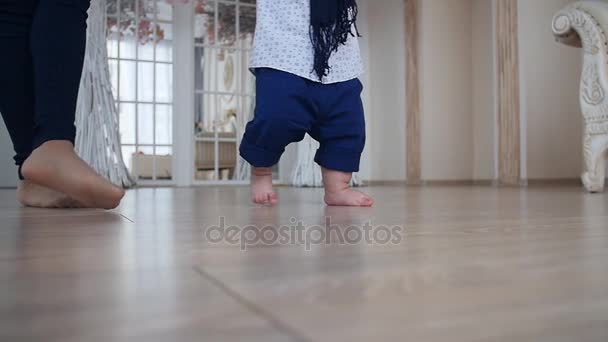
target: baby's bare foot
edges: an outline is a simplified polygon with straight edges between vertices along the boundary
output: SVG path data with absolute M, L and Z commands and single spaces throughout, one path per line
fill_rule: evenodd
M 72 144 L 68 141 L 60 141 L 48 141 L 36 149 L 25 162 L 22 167 L 22 173 L 25 179 L 40 186 L 46 187 L 68 196 L 86 207 L 93 208 L 113 209 L 118 206 L 124 194 L 124 190 L 115 186 L 99 175 L 81 159 L 76 154 Z
M 21 181 L 18 186 L 17 195 L 19 202 L 25 206 L 40 208 L 82 208 L 84 206 L 75 200 L 64 194 L 43 186 L 37 185 L 28 181 Z
M 334 192 L 325 192 L 325 203 L 330 206 L 348 206 L 369 207 L 373 206 L 374 202 L 372 198 L 368 195 L 362 192 L 348 188 L 340 191 Z
M 277 204 L 278 200 L 277 194 L 273 191 L 272 184 L 272 168 L 253 168 L 251 176 L 251 198 L 254 203 L 259 204 L 273 205 Z
M 369 207 L 373 206 L 374 200 L 368 195 L 359 191 L 351 189 L 349 185 L 352 177 L 352 173 L 343 172 L 322 168 L 323 180 L 325 191 L 325 203 L 330 206 L 346 206 Z

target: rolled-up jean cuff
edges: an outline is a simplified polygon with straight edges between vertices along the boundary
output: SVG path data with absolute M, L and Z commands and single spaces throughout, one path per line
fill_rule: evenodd
M 254 167 L 258 168 L 261 167 L 271 167 L 275 165 L 279 162 L 282 152 L 270 151 L 248 143 L 243 141 L 240 146 L 239 150 L 241 157 Z
M 324 168 L 337 171 L 346 172 L 358 172 L 360 167 L 360 163 L 362 152 L 358 152 L 339 150 L 330 150 L 321 148 L 317 150 L 315 157 L 315 162 Z

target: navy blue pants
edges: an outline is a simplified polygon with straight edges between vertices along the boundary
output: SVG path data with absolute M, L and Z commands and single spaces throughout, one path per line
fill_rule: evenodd
M 302 140 L 307 133 L 321 144 L 316 154 L 315 162 L 325 168 L 345 172 L 359 172 L 360 159 L 365 145 L 365 124 L 363 106 L 360 97 L 363 87 L 358 79 L 332 84 L 323 84 L 305 79 L 286 72 L 265 68 L 256 70 L 256 81 L 257 93 L 255 114 L 253 120 L 248 123 L 240 148 L 240 155 L 254 167 L 270 167 L 277 164 L 287 145 Z
M 91 0 L 0 0 L 0 111 L 8 130 L 16 153 L 15 162 L 20 166 L 35 148 L 50 140 L 68 140 L 74 143 L 75 135 L 75 111 L 85 49 L 87 11 Z

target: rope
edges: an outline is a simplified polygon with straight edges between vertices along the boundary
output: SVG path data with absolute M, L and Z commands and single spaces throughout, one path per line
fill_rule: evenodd
M 128 187 L 134 186 L 135 182 L 124 163 L 122 155 L 119 130 L 118 113 L 112 92 L 107 54 L 106 37 L 106 0 L 92 1 L 89 11 L 86 50 L 82 76 L 76 112 L 76 123 L 77 131 L 75 147 L 79 156 L 86 162 L 99 174 L 117 186 Z

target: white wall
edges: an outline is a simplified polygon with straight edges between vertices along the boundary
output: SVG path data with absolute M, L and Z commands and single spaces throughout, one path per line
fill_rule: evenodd
M 371 94 L 372 88 L 370 83 L 371 79 L 369 70 L 371 65 L 370 58 L 370 51 L 369 47 L 370 41 L 369 10 L 369 4 L 368 0 L 362 0 L 358 2 L 359 10 L 358 27 L 362 35 L 359 41 L 361 52 L 361 56 L 366 69 L 365 73 L 361 75 L 360 79 L 364 86 L 364 90 L 362 96 L 367 123 L 366 127 L 367 143 L 362 157 L 360 173 L 360 177 L 363 179 L 368 180 L 372 179 L 372 170 L 373 160 L 371 151 L 374 138 L 372 130 L 370 128 L 372 120 L 371 99 Z
M 582 119 L 579 108 L 578 93 L 582 61 L 581 50 L 564 46 L 555 42 L 551 30 L 551 21 L 554 14 L 570 1 L 566 0 L 519 0 L 519 24 L 522 85 L 522 114 L 523 132 L 527 140 L 527 179 L 574 178 L 579 176 L 582 170 Z
M 11 141 L 3 121 L 1 119 L 0 122 L 0 144 L 0 188 L 7 187 L 16 187 L 18 181 L 16 168 L 14 165 L 14 161 L 13 159 L 14 153 Z
M 405 10 L 403 0 L 366 0 L 364 7 L 367 30 L 363 32 L 362 47 L 365 51 L 364 58 L 368 58 L 366 79 L 367 85 L 365 98 L 368 103 L 367 123 L 368 131 L 367 155 L 369 162 L 369 179 L 386 181 L 397 180 L 405 180 L 406 153 L 405 130 L 405 28 L 404 16 Z
M 495 98 L 496 81 L 494 69 L 495 67 L 494 40 L 493 8 L 491 0 L 473 0 L 472 5 L 472 73 L 472 99 L 473 121 L 473 151 L 474 155 L 473 180 L 492 180 L 496 178 L 495 164 L 496 134 Z
M 494 25 L 492 0 L 422 0 L 420 4 L 420 37 L 421 51 L 420 60 L 422 127 L 422 179 L 427 180 L 495 180 L 496 166 Z M 551 17 L 569 0 L 519 0 L 519 9 L 522 103 L 522 175 L 530 179 L 575 178 L 581 173 L 581 119 L 577 96 L 581 65 L 580 50 L 566 47 L 554 42 L 551 32 Z M 376 181 L 404 180 L 406 161 L 405 112 L 405 69 L 404 0 L 360 0 L 360 27 L 364 36 L 360 41 L 367 72 L 361 79 L 366 87 L 363 96 L 367 114 L 368 141 L 362 166 L 362 177 Z
M 424 180 L 447 180 L 494 179 L 494 83 L 492 6 L 490 0 L 423 0 L 421 4 L 420 40 L 421 48 L 420 62 L 422 126 L 422 176 Z M 374 2 L 374 6 L 370 6 L 370 0 L 360 2 L 360 21 L 364 36 L 361 40 L 362 50 L 368 71 L 364 78 L 366 86 L 364 97 L 367 107 L 368 141 L 364 163 L 370 167 L 364 176 L 371 180 L 405 180 L 406 158 L 405 115 L 406 110 L 405 87 L 405 71 L 404 2 L 400 0 L 384 0 Z
M 473 155 L 472 76 L 472 0 L 425 0 L 420 2 L 421 10 L 420 44 L 422 124 L 421 139 L 422 147 L 422 180 L 470 180 L 473 176 Z
M 422 177 L 426 180 L 450 180 L 465 179 L 486 180 L 495 178 L 496 143 L 495 118 L 494 26 L 492 0 L 423 0 L 421 4 L 421 58 L 422 104 Z M 581 51 L 563 46 L 554 41 L 551 31 L 551 17 L 571 0 L 519 0 L 519 15 L 522 100 L 522 177 L 530 179 L 575 178 L 581 173 L 582 157 L 582 122 L 578 99 L 578 91 L 581 68 Z

